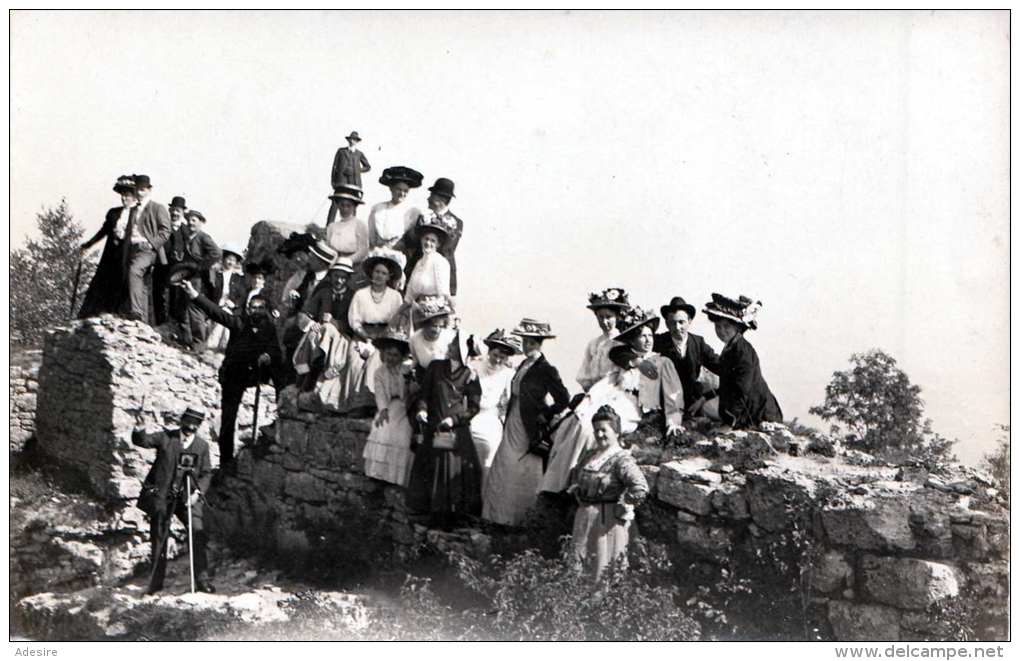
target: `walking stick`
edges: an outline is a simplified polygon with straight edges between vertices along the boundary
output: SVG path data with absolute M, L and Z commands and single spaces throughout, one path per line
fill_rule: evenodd
M 256 384 L 254 406 L 252 429 L 252 439 L 251 444 L 254 449 L 258 444 L 258 420 L 260 401 L 261 379 L 261 369 L 258 370 L 258 380 Z
M 82 260 L 79 256 L 73 282 L 72 295 L 70 303 L 69 315 L 69 319 L 73 319 L 74 317 L 81 272 L 82 268 Z
M 194 565 L 193 546 L 192 504 L 190 478 L 190 471 L 186 476 L 187 511 L 188 513 L 188 549 L 191 593 L 195 593 L 196 589 Z

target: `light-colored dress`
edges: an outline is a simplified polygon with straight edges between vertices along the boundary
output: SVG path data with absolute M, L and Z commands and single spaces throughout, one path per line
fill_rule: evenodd
M 450 345 L 456 336 L 456 331 L 449 328 L 440 330 L 439 337 L 434 341 L 430 341 L 424 336 L 424 332 L 420 329 L 411 336 L 409 341 L 411 356 L 416 365 L 424 369 L 434 360 L 441 360 L 447 358 Z
M 369 249 L 368 224 L 355 216 L 345 220 L 341 218 L 327 226 L 325 234 L 326 240 L 341 256 L 350 258 L 356 268 L 365 258 Z
M 570 475 L 581 455 L 592 443 L 593 435 L 591 419 L 602 405 L 610 405 L 621 419 L 621 434 L 628 434 L 635 431 L 641 419 L 641 412 L 638 401 L 639 383 L 641 376 L 637 369 L 621 370 L 615 367 L 607 375 L 593 386 L 573 412 L 568 414 L 552 434 L 553 443 L 547 467 L 542 479 L 540 490 L 555 493 L 565 490 L 569 485 Z
M 371 209 L 368 221 L 369 239 L 370 248 L 382 246 L 395 248 L 405 233 L 416 221 L 421 212 L 406 199 L 398 205 L 394 205 L 392 201 L 388 201 L 376 204 Z
M 421 295 L 436 295 L 449 297 L 451 293 L 450 284 L 450 275 L 451 271 L 449 261 L 436 251 L 422 256 L 415 266 L 407 281 L 404 300 L 409 303 L 414 301 Z
M 402 303 L 401 294 L 394 289 L 387 287 L 378 303 L 373 298 L 373 293 L 370 286 L 361 288 L 354 293 L 348 313 L 348 321 L 352 330 L 357 336 L 351 344 L 351 354 L 349 358 L 349 392 L 357 392 L 365 388 L 373 392 L 375 380 L 374 375 L 382 365 L 377 351 L 372 343 L 361 338 L 373 339 L 382 335 L 387 325 Z M 370 352 L 369 358 L 362 358 L 361 353 L 364 349 Z
M 405 379 L 400 367 L 392 368 L 384 365 L 374 373 L 374 392 L 376 404 L 379 411 L 388 410 L 388 420 L 378 427 L 373 423 L 363 454 L 365 460 L 364 471 L 367 476 L 401 486 L 407 486 L 414 455 L 410 449 L 412 430 L 408 416 L 406 400 L 407 395 Z
M 482 480 L 484 488 L 485 479 L 503 435 L 503 416 L 509 399 L 511 382 L 513 378 L 513 369 L 504 365 L 493 367 L 487 358 L 479 357 L 468 362 L 479 380 L 482 393 L 480 403 L 480 409 L 471 422 L 472 439 L 482 467 Z
M 627 450 L 618 449 L 607 453 L 588 452 L 583 456 L 572 477 L 571 491 L 579 501 L 573 525 L 572 538 L 575 559 L 598 576 L 613 559 L 626 560 L 626 550 L 630 540 L 632 523 L 633 509 L 648 493 L 647 481 L 634 459 Z
M 683 387 L 675 367 L 670 359 L 655 352 L 649 352 L 639 357 L 639 361 L 647 361 L 653 364 L 658 374 L 657 378 L 650 378 L 641 372 L 639 383 L 639 402 L 642 412 L 660 411 L 664 413 L 666 424 L 680 426 L 683 421 L 684 406 Z
M 589 341 L 586 347 L 576 379 L 582 388 L 586 391 L 607 374 L 614 366 L 608 355 L 611 348 L 620 343 L 612 339 L 612 332 L 601 335 Z
M 350 342 L 340 331 L 334 323 L 326 323 L 310 322 L 305 330 L 292 358 L 293 364 L 298 375 L 308 374 L 318 352 L 324 353 L 325 368 L 316 381 L 314 389 L 323 405 L 330 410 L 339 412 L 347 409 L 347 396 L 344 387 Z

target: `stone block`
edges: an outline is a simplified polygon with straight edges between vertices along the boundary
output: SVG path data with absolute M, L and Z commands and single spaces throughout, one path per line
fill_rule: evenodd
M 922 610 L 940 600 L 958 595 L 960 587 L 954 568 L 945 564 L 912 558 L 879 557 L 867 554 L 862 560 L 862 583 L 865 594 L 873 601 L 903 609 Z
M 783 470 L 775 466 L 769 466 L 747 474 L 746 496 L 751 517 L 758 526 L 770 532 L 777 532 L 789 528 L 796 519 L 803 517 L 818 505 L 818 483 L 809 476 Z
M 826 504 L 821 511 L 821 520 L 827 537 L 833 544 L 871 551 L 907 551 L 915 548 L 916 542 L 910 526 L 910 502 L 900 497 L 872 498 L 854 495 Z
M 835 639 L 839 641 L 900 641 L 900 612 L 893 608 L 876 604 L 856 603 L 840 600 L 831 600 L 828 605 L 828 617 Z
M 853 570 L 843 554 L 837 551 L 831 550 L 821 556 L 812 568 L 811 579 L 812 588 L 818 592 L 827 593 L 845 589 L 853 585 Z
M 660 480 L 657 497 L 661 501 L 698 515 L 708 515 L 711 510 L 711 499 L 713 490 L 711 486 L 680 481 Z
M 714 513 L 721 517 L 736 520 L 745 520 L 751 517 L 745 491 L 742 485 L 735 482 L 725 482 L 713 491 L 711 495 L 711 503 Z
M 284 481 L 284 493 L 299 500 L 308 502 L 323 503 L 327 501 L 330 490 L 329 484 L 308 473 L 294 472 L 288 472 Z
M 276 442 L 290 453 L 296 456 L 300 456 L 305 453 L 308 440 L 308 425 L 302 421 L 290 418 L 280 418 L 277 423 Z
M 285 478 L 288 473 L 280 464 L 263 461 L 255 461 L 253 468 L 253 482 L 257 489 L 268 497 L 274 497 L 282 495 L 283 491 Z
M 655 498 L 657 493 L 657 484 L 660 467 L 652 465 L 641 465 L 639 466 L 645 478 L 649 488 L 648 498 Z
M 682 548 L 705 560 L 719 564 L 727 562 L 732 542 L 732 531 L 725 528 L 696 523 L 687 523 L 677 522 L 677 541 Z

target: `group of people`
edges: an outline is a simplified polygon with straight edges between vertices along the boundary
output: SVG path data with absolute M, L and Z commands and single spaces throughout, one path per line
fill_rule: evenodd
M 556 337 L 547 322 L 524 317 L 509 333 L 499 328 L 486 335 L 484 356 L 471 337 L 464 343 L 456 312 L 457 279 L 455 253 L 465 224 L 449 210 L 455 190 L 452 180 L 439 177 L 429 189 L 427 210 L 409 204 L 407 192 L 422 185 L 423 175 L 408 166 L 387 167 L 378 181 L 389 189 L 390 199 L 372 206 L 366 223 L 356 214 L 364 199 L 360 175 L 371 167 L 357 146 L 361 138 L 353 131 L 333 161 L 331 203 L 324 236 L 294 233 L 277 250 L 298 266 L 277 294 L 265 290 L 266 265 L 247 264 L 243 287 L 224 275 L 237 272 L 243 255 L 207 249 L 198 269 L 170 271 L 170 297 L 186 314 L 220 328 L 222 404 L 220 438 L 220 470 L 230 470 L 237 410 L 246 388 L 272 382 L 278 394 L 288 386 L 329 413 L 374 419 L 364 451 L 364 472 L 370 477 L 407 488 L 407 505 L 443 528 L 477 518 L 502 526 L 522 526 L 542 493 L 568 495 L 575 499 L 574 544 L 577 559 L 599 571 L 625 551 L 635 508 L 649 489 L 628 447 L 639 444 L 683 443 L 685 422 L 701 417 L 737 429 L 783 419 L 781 409 L 762 376 L 756 352 L 743 334 L 755 328 L 760 302 L 714 294 L 703 309 L 724 347 L 718 352 L 690 329 L 697 310 L 678 295 L 654 313 L 631 304 L 627 291 L 616 287 L 590 294 L 587 303 L 600 331 L 585 347 L 577 380 L 583 391 L 572 398 L 557 369 L 543 356 L 543 343 Z M 96 240 L 106 232 L 108 254 L 136 274 L 135 255 L 161 248 L 135 239 L 138 177 L 117 180 L 124 208 L 112 210 Z

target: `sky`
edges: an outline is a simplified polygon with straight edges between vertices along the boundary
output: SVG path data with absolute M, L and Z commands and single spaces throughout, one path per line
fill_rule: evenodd
M 188 12 L 14 12 L 11 17 L 11 247 L 20 246 L 33 231 L 35 213 L 64 199 L 91 234 L 119 199 L 110 189 L 120 173 L 149 173 L 157 202 L 181 194 L 208 218 L 207 230 L 216 240 L 246 243 L 251 225 L 260 220 L 324 224 L 333 154 L 350 130 L 358 130 L 373 170 L 363 178 L 369 205 L 389 198 L 378 177 L 384 167 L 401 164 L 457 183 L 453 210 L 466 224 L 457 253 L 462 325 L 479 337 L 527 316 L 548 321 L 559 336 L 544 348 L 571 388 L 586 341 L 599 334 L 586 295 L 613 285 L 628 289 L 633 303 L 656 309 L 677 294 L 701 308 L 714 291 L 763 301 L 758 330 L 747 334 L 787 418 L 822 426 L 807 410 L 824 399 L 824 386 L 854 353 L 878 347 L 893 355 L 922 393 L 936 432 L 960 439 L 956 454 L 970 464 L 992 449 L 998 424 L 1009 422 L 1009 17 L 1007 12 Z M 720 348 L 711 326 L 699 312 L 691 329 Z M 425 186 L 411 195 L 424 206 Z

